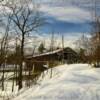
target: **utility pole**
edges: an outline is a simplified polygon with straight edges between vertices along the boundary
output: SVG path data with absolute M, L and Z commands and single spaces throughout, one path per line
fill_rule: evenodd
M 50 51 L 53 52 L 54 48 L 54 32 L 52 32 L 51 36 L 51 40 Z M 52 72 L 53 68 L 52 70 L 54 62 L 52 58 L 51 60 L 51 67 L 50 65 L 51 69 L 51 73 L 50 78 L 52 78 L 53 70 Z
M 54 48 L 54 32 L 52 32 L 51 36 L 51 40 L 50 51 L 53 52 Z
M 62 34 L 62 61 L 64 64 L 64 36 Z

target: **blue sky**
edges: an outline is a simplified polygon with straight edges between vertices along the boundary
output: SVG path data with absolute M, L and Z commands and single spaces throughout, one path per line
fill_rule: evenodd
M 45 26 L 42 30 L 45 34 L 48 34 L 53 31 L 56 33 L 58 33 L 58 32 L 65 35 L 70 36 L 78 36 L 82 34 L 87 34 L 91 32 L 91 21 L 92 19 L 91 14 L 91 10 L 89 9 L 93 9 L 90 7 L 92 7 L 92 3 L 88 2 L 91 0 L 79 0 L 81 1 L 77 0 L 61 0 L 63 1 L 59 0 L 57 3 L 57 0 L 53 1 L 49 0 L 43 0 L 41 4 L 41 8 L 40 8 L 44 15 L 46 19 L 46 20 L 49 24 Z
M 57 42 L 57 45 L 61 44 L 61 35 L 62 33 L 64 36 L 65 41 L 65 46 L 69 46 L 74 47 L 73 43 L 84 34 L 89 35 L 89 34 L 91 31 L 91 25 L 92 19 L 91 15 L 92 11 L 92 8 L 94 4 L 92 4 L 91 0 L 38 0 L 38 3 L 40 3 L 40 10 L 43 14 L 44 18 L 45 17 L 47 23 L 49 23 L 45 25 L 40 29 L 42 30 L 40 30 L 44 37 L 47 44 L 50 44 L 51 33 L 53 32 L 58 36 L 55 36 L 55 42 Z M 58 35 L 59 33 L 60 35 Z
M 40 28 L 40 30 L 41 36 L 39 34 L 39 37 L 43 37 L 43 41 L 44 39 L 47 43 L 47 44 L 51 42 L 47 40 L 50 40 L 51 34 L 53 32 L 58 35 L 59 33 L 60 35 L 58 36 L 56 36 L 56 41 L 57 39 L 61 42 L 61 34 L 63 34 L 65 39 L 65 43 L 67 46 L 67 44 L 69 45 L 73 43 L 73 41 L 74 41 L 78 38 L 84 34 L 89 35 L 90 31 L 91 33 L 91 28 L 92 16 L 94 5 L 94 0 L 32 0 L 35 1 L 40 4 L 40 10 L 43 15 L 43 16 L 46 20 L 46 22 L 49 23 Z M 30 8 L 32 6 L 31 2 L 30 4 Z M 96 0 L 99 1 L 100 3 L 100 0 Z M 25 1 L 23 0 L 22 0 L 20 1 Z M 99 8 L 98 11 L 99 13 Z M 97 4 L 99 4 L 98 2 Z
M 75 40 L 76 41 L 79 38 L 84 34 L 86 34 L 88 36 L 90 35 L 92 26 L 91 24 L 93 20 L 93 16 L 92 15 L 94 12 L 94 2 L 95 0 L 38 0 L 38 3 L 39 1 L 41 6 L 40 8 L 41 12 L 42 12 L 46 19 L 46 20 L 49 24 L 44 26 L 42 29 L 42 32 L 47 35 L 47 38 L 52 31 L 56 33 L 64 34 L 65 41 L 65 45 L 71 46 Z M 96 0 L 97 3 L 97 11 L 98 9 L 97 13 L 99 13 L 99 8 L 100 0 Z

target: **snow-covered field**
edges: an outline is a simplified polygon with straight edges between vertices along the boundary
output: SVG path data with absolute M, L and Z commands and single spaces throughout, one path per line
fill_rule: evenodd
M 57 67 L 53 69 L 53 73 L 52 78 L 50 78 L 50 74 L 51 70 L 48 70 L 48 72 L 45 72 L 45 76 L 42 80 L 42 75 L 40 78 L 37 85 L 36 86 L 32 86 L 31 88 L 26 90 L 26 91 L 11 100 L 100 100 L 100 71 L 99 67 L 98 69 L 93 68 L 87 64 L 73 64 L 71 65 L 62 65 Z

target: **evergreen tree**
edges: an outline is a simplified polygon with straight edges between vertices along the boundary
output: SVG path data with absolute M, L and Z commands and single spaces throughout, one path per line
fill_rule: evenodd
M 43 53 L 45 49 L 44 45 L 45 44 L 41 43 L 38 48 L 38 52 L 41 53 Z
M 82 48 L 80 48 L 79 54 L 82 61 L 83 62 L 87 61 L 86 60 L 86 58 L 85 54 L 86 50 Z

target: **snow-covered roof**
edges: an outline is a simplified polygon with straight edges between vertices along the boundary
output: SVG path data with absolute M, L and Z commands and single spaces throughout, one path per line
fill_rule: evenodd
M 59 50 L 56 50 L 44 53 L 35 55 L 28 57 L 27 58 L 37 57 L 42 56 L 54 54 L 59 52 L 63 50 L 61 49 L 57 49 Z
M 34 57 L 46 55 L 54 54 L 59 52 L 63 50 L 61 49 L 57 49 L 59 50 L 56 50 L 44 53 L 42 54 L 32 56 Z
M 68 51 L 73 50 L 71 48 L 67 47 L 68 48 L 60 49 L 59 49 L 52 51 L 40 54 L 34 55 L 30 57 L 26 57 L 28 58 L 37 57 L 43 56 L 50 55 L 57 53 L 62 52 L 62 51 L 67 49 Z

